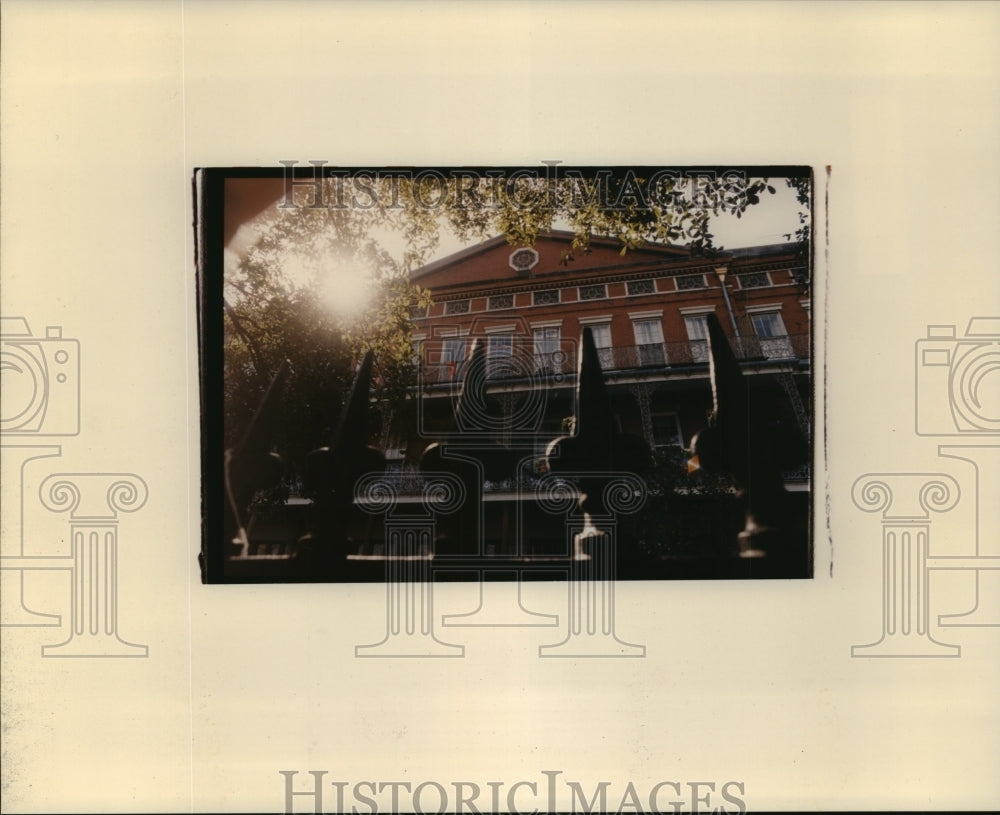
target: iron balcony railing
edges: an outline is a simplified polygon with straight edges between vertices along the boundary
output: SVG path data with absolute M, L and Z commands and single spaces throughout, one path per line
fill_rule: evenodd
M 708 342 L 703 340 L 685 341 L 599 348 L 597 353 L 604 371 L 623 371 L 696 365 L 707 365 L 709 357 Z M 766 338 L 750 337 L 730 338 L 731 346 L 738 359 L 747 362 L 775 360 L 802 361 L 810 358 L 810 338 L 807 333 Z M 563 352 L 549 353 L 487 361 L 487 376 L 491 379 L 514 379 L 572 373 L 577 362 L 571 355 Z M 424 365 L 422 371 L 424 385 L 429 385 L 460 381 L 464 375 L 465 360 L 434 365 Z

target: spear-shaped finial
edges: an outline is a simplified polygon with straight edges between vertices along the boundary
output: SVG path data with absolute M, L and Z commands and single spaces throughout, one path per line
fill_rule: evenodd
M 739 535 L 741 556 L 748 559 L 768 556 L 773 548 L 785 548 L 784 542 L 789 524 L 787 494 L 784 489 L 778 442 L 770 428 L 764 406 L 754 408 L 746 378 L 716 317 L 708 314 L 707 321 L 714 408 L 708 426 L 692 439 L 692 457 L 688 470 L 702 468 L 709 472 L 730 473 L 745 502 L 746 527 Z
M 455 410 L 455 423 L 461 431 L 479 431 L 500 430 L 502 418 L 502 411 L 498 402 L 487 393 L 488 366 L 486 344 L 477 338 L 473 343 L 465 369 L 458 401 Z
M 225 452 L 224 471 L 227 510 L 224 530 L 227 540 L 237 540 L 245 547 L 246 542 L 247 509 L 257 491 L 274 485 L 280 480 L 283 467 L 282 458 L 271 451 L 272 442 L 280 415 L 280 405 L 285 384 L 291 372 L 289 360 L 283 360 L 278 370 L 272 378 L 242 439 L 236 447 Z
M 385 460 L 383 452 L 367 445 L 369 397 L 374 356 L 369 350 L 358 368 L 328 446 L 313 451 L 307 456 L 305 477 L 307 490 L 313 495 L 314 505 L 310 531 L 299 540 L 300 550 L 316 560 L 318 569 L 330 569 L 333 556 L 343 552 L 338 551 L 346 540 L 344 531 L 352 508 L 355 482 L 364 474 L 384 470 Z

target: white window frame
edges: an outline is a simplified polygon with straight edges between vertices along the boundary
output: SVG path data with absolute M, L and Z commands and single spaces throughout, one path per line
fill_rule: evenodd
M 562 373 L 561 336 L 561 320 L 556 322 L 532 324 L 532 348 L 535 370 L 544 370 L 556 373 Z M 547 335 L 552 331 L 555 335 Z
M 495 361 L 499 359 L 509 360 L 514 357 L 515 326 L 496 326 L 483 329 L 487 336 L 486 360 L 487 370 L 487 377 L 493 377 Z M 496 353 L 499 347 L 497 341 L 502 338 L 506 339 L 510 342 L 506 343 L 507 353 L 503 354 Z
M 685 328 L 688 338 L 688 342 L 691 353 L 691 362 L 696 363 L 707 363 L 709 359 L 709 352 L 707 316 L 715 311 L 714 307 L 710 308 L 703 308 L 681 309 L 681 313 L 684 320 Z M 700 325 L 704 336 L 695 336 L 692 331 L 692 325 Z
M 663 311 L 638 312 L 630 313 L 629 317 L 632 323 L 638 363 L 641 367 L 645 367 L 645 362 L 650 360 L 652 364 L 667 364 L 666 346 L 664 340 L 663 323 L 662 319 Z M 638 328 L 640 324 L 654 325 L 659 339 L 651 342 L 641 342 Z M 654 349 L 658 344 L 659 352 Z
M 614 369 L 614 352 L 611 331 L 612 315 L 601 315 L 597 316 L 579 318 L 578 321 L 581 326 L 587 326 L 591 327 L 602 369 Z M 596 329 L 607 329 L 607 345 L 599 345 Z
M 782 316 L 782 303 L 746 307 L 746 312 L 751 322 L 755 336 L 760 344 L 762 355 L 769 359 L 782 359 L 795 357 Z M 784 333 L 762 337 L 757 323 L 753 317 L 760 317 L 774 315 Z
M 440 369 L 441 373 L 448 381 L 452 381 L 460 375 L 462 365 L 467 361 L 469 340 L 468 333 L 463 334 L 456 332 L 441 336 L 441 346 Z M 457 356 L 453 355 L 453 349 L 457 349 L 461 352 Z

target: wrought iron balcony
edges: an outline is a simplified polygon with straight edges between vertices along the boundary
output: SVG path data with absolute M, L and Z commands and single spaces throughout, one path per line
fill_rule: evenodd
M 619 371 L 657 367 L 666 367 L 707 364 L 709 359 L 708 343 L 704 340 L 660 343 L 631 346 L 617 346 L 598 349 L 602 367 L 605 371 Z M 743 337 L 731 341 L 736 357 L 745 361 L 772 360 L 800 360 L 809 358 L 809 335 L 785 335 L 771 338 Z
M 701 340 L 598 348 L 598 355 L 604 371 L 622 371 L 677 367 L 708 364 L 709 356 L 707 341 Z M 786 335 L 763 339 L 756 337 L 729 338 L 738 359 L 748 362 L 778 360 L 797 361 L 810 359 L 810 338 L 808 334 Z M 563 352 L 489 360 L 487 375 L 492 380 L 518 379 L 572 373 L 576 362 Z M 465 361 L 434 365 L 425 365 L 422 373 L 424 385 L 443 384 L 462 381 Z

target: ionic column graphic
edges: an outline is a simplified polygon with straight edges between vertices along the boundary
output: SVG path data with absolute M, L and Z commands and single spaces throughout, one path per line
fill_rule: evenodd
M 0 552 L 0 596 L 3 602 L 2 626 L 57 626 L 61 624 L 61 616 L 34 611 L 27 606 L 24 595 L 24 571 L 40 568 L 71 568 L 64 558 L 29 557 L 25 551 L 24 528 L 24 472 L 28 462 L 40 458 L 60 456 L 62 447 L 55 445 L 13 444 L 4 442 L 0 451 L 0 484 L 18 484 L 17 502 L 7 502 L 4 506 L 3 524 L 5 533 L 0 538 L 2 545 Z
M 386 635 L 379 643 L 355 646 L 355 657 L 464 657 L 464 647 L 441 642 L 434 633 L 433 584 L 431 570 L 436 512 L 446 513 L 455 511 L 464 502 L 464 488 L 460 479 L 449 473 L 425 473 L 426 480 L 418 514 L 401 514 L 394 484 L 380 474 L 370 474 L 359 479 L 354 490 L 358 506 L 371 514 L 385 514 L 386 612 Z
M 956 504 L 960 495 L 958 483 L 950 476 L 943 474 L 888 473 L 863 475 L 856 480 L 852 489 L 852 500 L 863 512 L 882 512 L 882 563 L 883 581 L 882 604 L 882 636 L 876 643 L 852 646 L 853 657 L 956 657 L 960 655 L 960 646 L 936 642 L 929 630 L 929 559 L 930 512 L 949 512 Z
M 537 501 L 545 511 L 567 515 L 566 524 L 571 563 L 568 583 L 567 630 L 566 638 L 558 644 L 540 646 L 539 657 L 645 657 L 645 646 L 628 643 L 618 638 L 615 622 L 615 592 L 618 516 L 637 512 L 645 504 L 646 488 L 642 479 L 633 473 L 560 473 L 558 477 L 547 477 L 538 488 Z M 579 514 L 576 510 L 577 491 L 562 479 L 576 476 L 589 485 L 603 484 L 601 501 L 589 503 L 601 507 L 600 513 Z
M 976 597 L 971 610 L 958 614 L 941 615 L 938 623 L 943 626 L 1000 626 L 1000 510 L 996 504 L 1000 494 L 1000 444 L 980 444 L 976 445 L 941 445 L 938 449 L 939 456 L 971 462 L 976 471 L 976 526 L 975 555 L 971 558 L 935 558 L 930 568 L 974 570 L 976 576 Z
M 484 532 L 480 532 L 479 563 L 474 567 L 478 575 L 479 599 L 477 607 L 471 611 L 444 615 L 441 624 L 447 627 L 556 627 L 559 623 L 558 615 L 536 612 L 525 607 L 523 600 L 522 568 L 504 569 L 491 566 L 492 553 L 485 552 Z M 515 502 L 513 544 L 510 550 L 500 553 L 518 558 L 525 556 L 524 538 L 526 533 L 526 523 L 524 517 L 525 502 L 521 498 L 521 487 L 518 483 L 518 498 Z M 485 528 L 485 519 L 481 516 L 481 529 Z M 487 580 L 487 573 L 498 579 Z M 499 580 L 504 575 L 508 576 L 507 580 Z M 481 506 L 484 514 L 486 506 Z
M 71 626 L 69 638 L 64 643 L 42 647 L 42 655 L 48 657 L 148 657 L 148 647 L 123 641 L 118 634 L 118 512 L 137 512 L 145 503 L 148 493 L 145 481 L 133 474 L 77 473 L 51 475 L 41 484 L 40 495 L 43 506 L 54 512 L 69 512 L 72 550 Z

